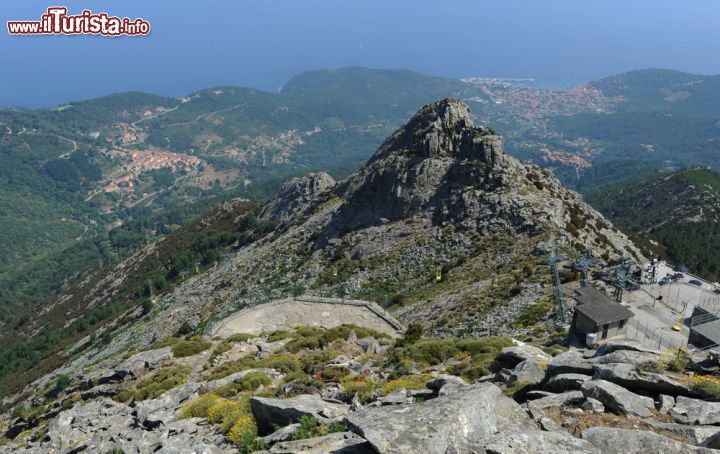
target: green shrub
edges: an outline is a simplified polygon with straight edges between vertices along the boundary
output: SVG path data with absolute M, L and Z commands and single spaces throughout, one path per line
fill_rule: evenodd
M 552 302 L 548 299 L 543 299 L 529 306 L 524 307 L 520 312 L 516 321 L 517 324 L 521 326 L 531 326 L 546 319 L 549 313 L 553 308 Z
M 172 351 L 174 356 L 178 358 L 187 357 L 192 356 L 207 350 L 213 345 L 209 342 L 200 340 L 181 340 L 175 343 L 172 347 Z
M 410 323 L 408 326 L 402 339 L 398 341 L 398 345 L 407 345 L 412 344 L 416 342 L 421 339 L 424 329 L 422 325 L 418 323 Z
M 245 333 L 236 333 L 227 338 L 224 342 L 229 342 L 234 343 L 241 342 L 245 342 L 251 339 L 258 337 L 259 336 L 251 334 Z
M 323 435 L 319 421 L 314 417 L 308 415 L 304 415 L 299 418 L 300 427 L 293 432 L 291 436 L 291 440 L 299 440 L 311 438 Z
M 283 330 L 277 330 L 279 331 L 275 331 L 269 335 L 268 334 L 267 341 L 270 342 L 274 342 L 285 339 L 293 337 L 293 333 Z
M 215 393 L 207 393 L 184 404 L 180 412 L 180 419 L 194 418 L 195 417 L 207 418 L 209 409 L 220 401 L 220 399 Z
M 192 369 L 185 366 L 179 366 L 163 369 L 140 380 L 136 385 L 134 391 L 126 392 L 121 392 L 116 395 L 116 400 L 125 402 L 131 399 L 138 401 L 157 398 L 167 391 L 185 383 L 186 380 Z
M 311 374 L 315 372 L 317 366 L 323 365 L 343 354 L 343 352 L 336 349 L 329 348 L 322 350 L 309 352 L 305 352 L 300 359 L 302 365 L 302 369 L 308 374 Z
M 253 371 L 248 373 L 238 381 L 238 384 L 241 389 L 247 391 L 254 391 L 261 386 L 265 386 L 270 385 L 271 381 L 270 377 L 266 374 L 262 372 L 257 371 Z
M 246 357 L 239 360 L 224 363 L 217 367 L 207 376 L 207 380 L 214 380 L 223 378 L 234 373 L 239 372 L 256 367 L 257 364 L 254 358 Z
M 377 390 L 379 386 L 379 383 L 371 379 L 367 378 L 363 380 L 345 379 L 340 382 L 345 395 L 349 397 L 357 396 L 360 402 L 366 402 Z
M 255 421 L 251 415 L 245 415 L 238 418 L 227 434 L 226 438 L 230 442 L 237 445 L 241 445 L 245 444 L 247 440 L 257 435 L 257 427 Z
M 319 378 L 326 381 L 337 381 L 349 375 L 350 371 L 347 367 L 335 366 L 331 366 L 324 369 L 319 372 L 320 377 Z
M 276 369 L 283 373 L 297 372 L 302 370 L 302 366 L 299 360 L 295 356 L 288 354 L 275 354 L 257 362 L 257 367 Z
M 440 364 L 456 355 L 460 351 L 456 346 L 453 341 L 444 339 L 436 339 L 422 339 L 411 345 L 406 348 L 404 353 L 406 357 L 415 361 L 431 364 Z
M 243 454 L 251 453 L 257 451 L 265 451 L 269 449 L 269 444 L 261 438 L 257 437 L 257 434 L 247 434 L 243 439 L 242 443 L 238 444 L 238 453 Z
M 181 341 L 181 339 L 175 337 L 171 337 L 164 340 L 151 345 L 150 350 L 153 350 L 163 348 L 168 346 L 172 346 Z
M 456 344 L 459 349 L 472 355 L 475 355 L 481 353 L 497 353 L 506 347 L 513 346 L 514 344 L 510 338 L 497 336 L 492 336 L 488 337 L 463 339 L 457 341 Z
M 428 375 L 410 375 L 391 380 L 383 384 L 381 388 L 382 395 L 387 395 L 399 389 L 414 390 L 418 390 L 425 389 L 427 382 L 432 378 Z
M 71 383 L 71 381 L 70 377 L 64 374 L 60 374 L 62 375 L 59 375 L 56 381 L 56 389 L 62 391 L 66 389 Z

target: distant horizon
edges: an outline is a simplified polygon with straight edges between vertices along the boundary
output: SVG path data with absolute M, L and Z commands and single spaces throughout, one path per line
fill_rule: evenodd
M 692 74 L 720 74 L 720 61 L 715 57 L 720 49 L 720 1 L 698 0 L 680 5 L 672 0 L 586 0 L 555 0 L 547 2 L 532 0 L 452 0 L 441 4 L 433 0 L 355 1 L 318 0 L 257 2 L 249 0 L 206 2 L 179 0 L 172 2 L 149 2 L 145 0 L 63 0 L 69 14 L 79 14 L 85 9 L 120 17 L 141 18 L 152 26 L 149 35 L 116 37 L 85 35 L 66 36 L 50 35 L 19 36 L 0 31 L 0 106 L 48 107 L 130 90 L 175 97 L 212 86 L 231 85 L 274 91 L 296 73 L 315 68 L 339 68 L 354 65 L 375 68 L 398 67 L 454 79 L 473 76 L 533 77 L 539 86 L 560 87 L 640 68 L 675 68 Z M 43 0 L 3 3 L 0 22 L 37 21 L 54 2 Z
M 227 87 L 245 88 L 272 93 L 279 93 L 286 83 L 296 76 L 309 72 L 339 70 L 351 68 L 362 68 L 381 71 L 408 71 L 432 77 L 439 77 L 447 79 L 459 80 L 469 78 L 524 79 L 532 79 L 533 83 L 529 86 L 540 89 L 554 89 L 569 88 L 580 84 L 618 75 L 641 71 L 655 70 L 666 71 L 672 71 L 699 76 L 708 77 L 718 76 L 715 74 L 701 74 L 670 68 L 639 68 L 589 79 L 580 79 L 563 83 L 559 80 L 554 83 L 540 80 L 531 76 L 499 75 L 470 75 L 459 77 L 449 77 L 423 72 L 408 68 L 384 68 L 359 65 L 349 65 L 335 68 L 318 68 L 304 70 L 289 76 L 285 82 L 274 89 L 254 86 L 228 83 L 195 88 L 189 91 L 174 94 L 150 91 L 139 89 L 131 89 L 116 91 L 78 99 L 71 99 L 48 105 L 31 106 L 27 105 L 0 105 L 1 110 L 17 109 L 21 110 L 34 110 L 53 109 L 65 105 L 93 100 L 126 93 L 140 93 L 171 98 L 178 98 L 214 88 Z

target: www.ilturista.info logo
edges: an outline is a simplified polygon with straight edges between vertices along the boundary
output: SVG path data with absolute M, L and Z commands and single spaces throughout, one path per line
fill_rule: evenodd
M 89 10 L 84 10 L 80 15 L 68 15 L 67 7 L 49 7 L 46 14 L 42 15 L 39 21 L 7 21 L 8 32 L 12 35 L 65 35 L 88 34 L 107 36 L 142 36 L 150 34 L 150 23 L 141 18 L 133 19 L 111 16 L 106 13 L 94 13 Z

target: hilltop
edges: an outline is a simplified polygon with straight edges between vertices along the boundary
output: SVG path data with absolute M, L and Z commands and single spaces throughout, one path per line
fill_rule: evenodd
M 140 345 L 152 343 L 182 332 L 196 332 L 240 308 L 306 292 L 353 297 L 377 302 L 406 322 L 417 321 L 433 331 L 448 332 L 459 329 L 478 335 L 509 333 L 528 329 L 520 321 L 533 304 L 539 321 L 552 315 L 543 287 L 549 278 L 541 258 L 530 254 L 530 250 L 557 240 L 570 250 L 592 247 L 600 260 L 608 261 L 626 257 L 641 257 L 632 243 L 576 194 L 564 188 L 548 171 L 521 163 L 503 152 L 503 139 L 488 128 L 475 127 L 468 106 L 456 99 L 427 104 L 404 126 L 391 135 L 361 169 L 339 182 L 324 174 L 312 174 L 289 181 L 275 199 L 261 209 L 246 201 L 235 201 L 126 258 L 63 289 L 48 302 L 42 314 L 16 325 L 16 335 L 6 338 L 4 388 L 12 389 L 68 359 L 60 349 L 73 353 L 76 368 Z

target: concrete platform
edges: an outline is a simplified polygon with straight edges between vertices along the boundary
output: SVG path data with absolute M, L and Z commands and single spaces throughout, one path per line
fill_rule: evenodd
M 326 328 L 331 328 L 344 324 L 352 324 L 376 330 L 395 337 L 401 335 L 404 329 L 401 323 L 391 316 L 375 303 L 369 301 L 303 296 L 302 297 L 283 299 L 241 310 L 214 325 L 210 331 L 210 335 L 225 338 L 237 333 L 257 334 L 291 328 L 301 325 Z

